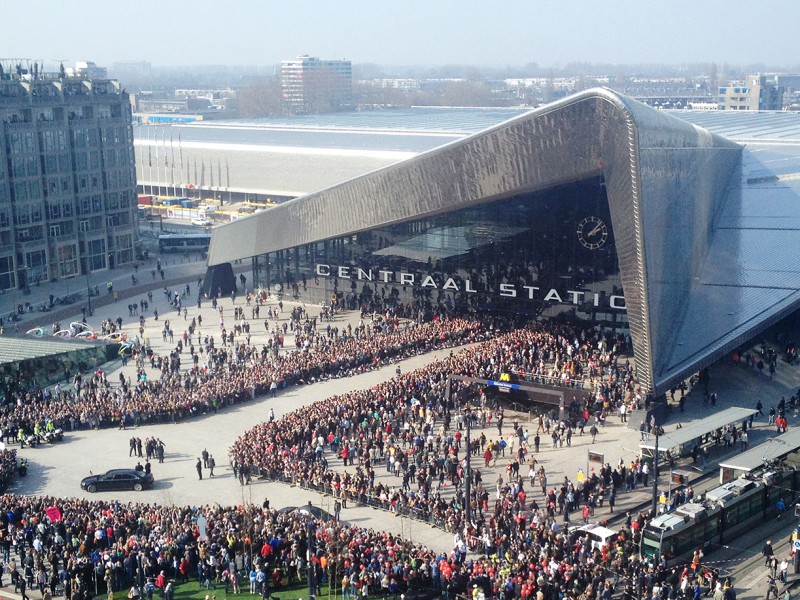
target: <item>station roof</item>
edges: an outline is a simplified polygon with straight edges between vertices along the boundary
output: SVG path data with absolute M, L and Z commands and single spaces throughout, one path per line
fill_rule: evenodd
M 691 442 L 707 434 L 725 426 L 742 421 L 758 411 L 756 410 L 737 407 L 732 407 L 700 420 L 692 422 L 681 428 L 667 434 L 659 436 L 658 448 L 661 453 Z M 639 443 L 641 449 L 655 450 L 655 436 L 651 435 L 649 441 Z
M 5 334 L 0 337 L 0 366 L 19 362 L 25 360 L 47 357 L 53 355 L 98 346 L 97 342 L 74 339 L 67 339 L 49 336 L 48 337 L 16 336 Z
M 793 429 L 782 434 L 768 439 L 744 452 L 734 456 L 719 464 L 720 468 L 728 468 L 748 472 L 761 466 L 769 461 L 778 459 L 800 449 L 800 429 Z

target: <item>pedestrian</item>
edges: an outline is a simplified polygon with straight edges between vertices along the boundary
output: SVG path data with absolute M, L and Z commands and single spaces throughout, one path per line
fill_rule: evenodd
M 598 428 L 597 428 L 596 424 L 593 424 L 590 430 L 590 433 L 592 437 L 592 443 L 595 443 L 596 436 L 599 432 Z
M 779 591 L 774 577 L 770 573 L 767 577 L 767 590 L 765 598 L 769 600 L 770 596 L 773 594 L 776 600 L 779 596 Z
M 209 454 L 207 450 L 208 449 L 204 449 L 201 454 L 203 462 L 203 467 L 208 468 L 208 460 Z
M 199 480 L 203 480 L 202 469 L 203 467 L 201 459 L 199 457 L 197 458 L 196 469 L 198 474 Z
M 215 459 L 214 461 L 213 455 L 209 455 L 208 461 L 208 465 L 210 472 L 210 476 L 213 477 L 214 475 Z
M 765 566 L 769 566 L 770 561 L 774 554 L 774 551 L 772 547 L 771 541 L 767 541 L 765 545 L 762 549 L 762 555 L 765 559 Z

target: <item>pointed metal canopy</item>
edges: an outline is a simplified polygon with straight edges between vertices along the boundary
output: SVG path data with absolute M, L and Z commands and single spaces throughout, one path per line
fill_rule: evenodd
M 740 161 L 741 146 L 688 123 L 606 89 L 593 89 L 535 110 L 458 141 L 320 191 L 297 198 L 275 208 L 215 229 L 209 253 L 209 266 L 274 251 L 457 210 L 602 174 L 605 180 L 639 381 L 646 387 L 662 392 L 692 365 L 675 357 L 678 327 L 690 307 L 693 280 L 711 246 L 713 223 L 725 196 L 729 179 Z M 730 330 L 707 333 L 712 339 L 720 339 Z

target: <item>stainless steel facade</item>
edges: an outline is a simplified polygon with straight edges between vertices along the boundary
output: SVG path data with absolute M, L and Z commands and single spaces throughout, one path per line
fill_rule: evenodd
M 718 252 L 716 242 L 724 238 L 717 225 L 730 203 L 730 185 L 739 181 L 743 147 L 684 121 L 607 90 L 591 90 L 531 112 L 454 143 L 289 202 L 275 208 L 215 230 L 209 254 L 210 266 L 365 231 L 390 224 L 411 222 L 422 217 L 439 215 L 597 176 L 604 178 L 639 381 L 660 392 L 691 370 L 728 350 L 745 332 L 754 332 L 767 317 L 708 323 L 699 339 L 687 340 L 697 319 L 703 322 L 702 310 L 726 310 L 701 306 L 704 292 L 697 278 L 709 270 L 709 258 Z

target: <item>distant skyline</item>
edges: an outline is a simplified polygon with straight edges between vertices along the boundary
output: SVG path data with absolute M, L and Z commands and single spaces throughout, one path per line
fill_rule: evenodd
M 471 0 L 406 0 L 394 3 L 371 0 L 338 0 L 334 2 L 271 2 L 267 0 L 212 1 L 208 0 L 141 0 L 133 4 L 95 0 L 6 0 L 4 4 L 5 27 L 0 45 L 0 57 L 44 61 L 46 66 L 86 59 L 110 68 L 117 62 L 148 61 L 154 66 L 229 65 L 272 65 L 301 54 L 394 66 L 438 66 L 455 64 L 502 68 L 529 64 L 557 68 L 573 62 L 624 64 L 658 64 L 711 63 L 745 66 L 758 64 L 800 69 L 800 54 L 796 48 L 800 8 L 798 0 L 776 0 L 767 3 L 721 0 L 644 2 L 629 0 L 512 0 L 495 2 Z

